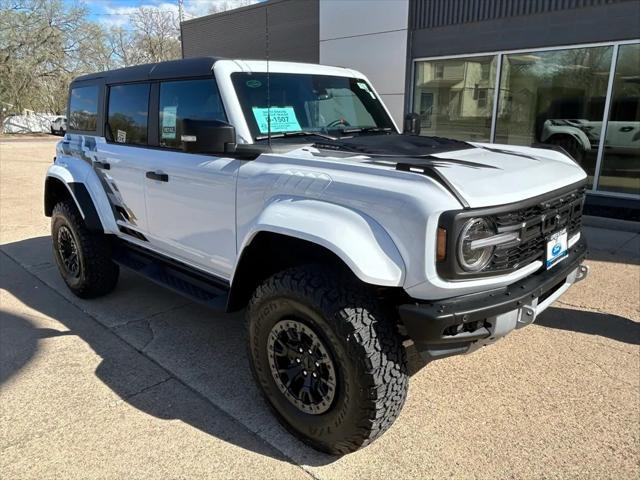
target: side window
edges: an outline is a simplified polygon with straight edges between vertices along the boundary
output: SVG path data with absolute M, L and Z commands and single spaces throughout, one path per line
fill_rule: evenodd
M 86 131 L 95 131 L 97 124 L 97 111 L 99 87 L 96 85 L 81 87 L 75 87 L 71 89 L 69 109 L 69 130 Z
M 181 147 L 181 124 L 183 119 L 202 120 L 209 120 L 227 121 L 217 85 L 214 79 L 205 79 L 164 82 L 160 84 L 159 119 L 159 133 L 160 145 L 164 147 L 175 148 Z
M 111 139 L 117 143 L 140 145 L 147 144 L 148 107 L 150 84 L 129 84 L 127 85 L 117 85 L 111 86 L 109 90 L 108 123 L 110 130 Z

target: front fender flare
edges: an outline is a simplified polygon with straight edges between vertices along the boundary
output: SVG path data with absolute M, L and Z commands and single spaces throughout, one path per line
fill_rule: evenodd
M 364 213 L 342 206 L 317 200 L 290 198 L 280 198 L 267 206 L 258 217 L 245 237 L 239 250 L 241 254 L 259 232 L 272 232 L 308 241 L 324 247 L 339 257 L 361 281 L 371 284 L 382 286 L 402 286 L 406 271 L 404 262 L 394 242 L 381 225 Z
M 588 136 L 583 131 L 576 127 L 570 126 L 550 126 L 544 128 L 541 140 L 541 142 L 548 142 L 553 136 L 560 135 L 567 135 L 572 137 L 579 143 L 583 150 L 587 151 L 591 150 L 591 145 Z

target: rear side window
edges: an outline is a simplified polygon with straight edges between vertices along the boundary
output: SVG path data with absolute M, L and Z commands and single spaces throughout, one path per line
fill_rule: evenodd
M 69 129 L 80 131 L 95 131 L 97 124 L 97 112 L 99 87 L 96 85 L 81 87 L 75 87 L 71 89 L 69 111 Z
M 181 124 L 183 119 L 202 120 L 209 120 L 227 121 L 217 85 L 214 79 L 206 79 L 164 82 L 160 83 L 159 120 L 159 137 L 161 147 L 178 148 L 182 145 L 181 136 Z
M 147 135 L 149 92 L 150 88 L 150 84 L 131 84 L 127 85 L 115 85 L 110 87 L 109 94 L 108 117 L 108 125 L 110 132 L 111 139 L 117 143 L 139 145 L 143 145 L 147 144 Z

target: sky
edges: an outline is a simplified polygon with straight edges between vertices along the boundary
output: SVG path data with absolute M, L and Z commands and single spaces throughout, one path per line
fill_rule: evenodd
M 127 27 L 130 14 L 141 6 L 158 8 L 165 11 L 178 12 L 178 0 L 144 0 L 140 1 L 132 0 L 86 0 L 83 2 L 89 11 L 89 19 L 99 22 L 107 26 L 120 26 Z M 185 20 L 209 14 L 211 7 L 215 4 L 229 8 L 233 8 L 247 4 L 247 0 L 184 0 L 183 4 Z M 253 3 L 263 0 L 249 0 Z

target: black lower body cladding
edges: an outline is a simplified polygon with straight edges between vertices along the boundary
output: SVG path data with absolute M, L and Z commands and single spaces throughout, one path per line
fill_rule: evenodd
M 432 302 L 416 301 L 412 303 L 403 304 L 398 307 L 399 314 L 409 336 L 415 343 L 418 350 L 427 358 L 434 358 L 467 352 L 473 342 L 490 337 L 490 330 L 485 323 L 485 319 L 518 309 L 534 298 L 543 298 L 552 294 L 583 261 L 587 253 L 587 246 L 585 240 L 580 240 L 570 249 L 568 257 L 561 263 L 549 270 L 542 270 L 518 282 L 503 288 Z

